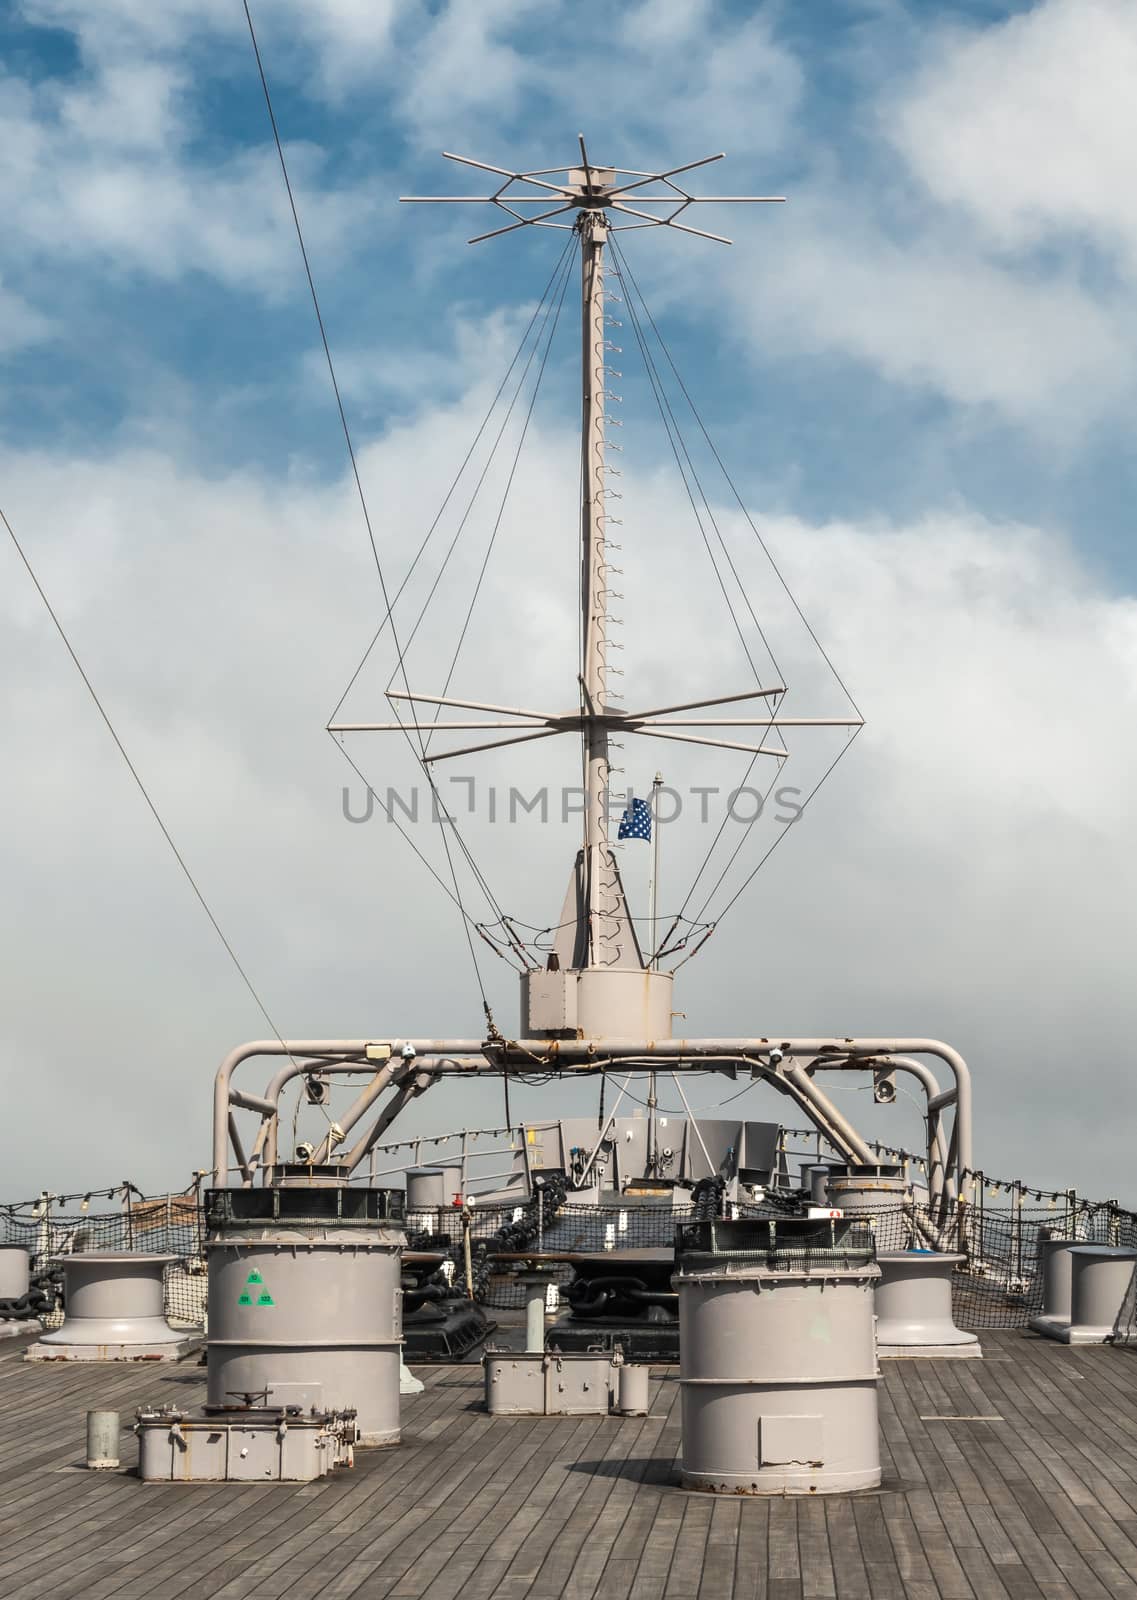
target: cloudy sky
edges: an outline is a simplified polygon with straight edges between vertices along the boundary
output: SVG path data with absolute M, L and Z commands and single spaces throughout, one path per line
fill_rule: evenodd
M 775 838 L 779 848 L 676 984 L 687 1034 L 919 1034 L 955 1042 L 974 1071 L 979 1164 L 995 1174 L 1137 1201 L 1128 1173 L 1137 1098 L 1132 1082 L 1136 631 L 1132 422 L 1137 391 L 1136 13 L 1128 0 L 825 0 L 809 6 L 680 0 L 262 0 L 253 9 L 386 578 L 400 585 L 540 298 L 565 236 L 535 232 L 467 249 L 471 210 L 397 207 L 397 194 L 477 192 L 483 180 L 439 159 L 442 148 L 531 169 L 566 163 L 583 128 L 595 159 L 644 170 L 726 150 L 729 160 L 690 181 L 705 192 L 787 194 L 789 205 L 702 214 L 735 245 L 629 233 L 625 256 L 765 541 L 869 724 L 798 825 L 769 818 L 745 839 L 711 920 Z M 364 789 L 323 727 L 382 618 L 381 600 L 238 0 L 7 0 L 0 105 L 0 501 L 205 895 L 280 1031 L 289 1036 L 475 1035 L 483 1024 L 478 986 L 455 908 L 387 822 L 346 822 Z M 142 804 L 12 548 L 0 546 L 0 824 L 4 1198 L 131 1179 L 149 1189 L 181 1185 L 206 1160 L 212 1072 L 230 1045 L 268 1030 Z M 571 286 L 497 538 L 492 535 L 519 409 L 409 657 L 417 688 L 440 689 L 482 557 L 492 555 L 454 682 L 476 698 L 567 706 L 574 693 L 575 311 Z M 622 632 L 628 706 L 746 686 L 745 665 L 625 324 L 623 331 Z M 538 929 L 557 921 L 576 830 L 555 816 L 575 758 L 546 744 L 470 766 L 478 799 L 462 826 L 504 909 Z M 842 714 L 841 699 L 729 492 L 702 457 L 703 485 L 800 715 Z M 747 759 L 628 745 L 624 779 L 642 793 L 663 755 L 669 784 L 731 790 Z M 690 804 L 664 835 L 663 909 L 674 911 L 719 825 Z M 501 1121 L 499 1085 L 426 1096 L 407 1130 Z M 409 752 L 376 736 L 349 752 L 380 793 L 414 784 Z M 384 635 L 343 706 L 354 719 L 381 718 L 393 660 Z M 482 944 L 479 971 L 504 1032 L 516 1028 L 516 978 Z M 785 780 L 809 790 L 845 736 L 795 739 Z M 489 819 L 488 791 L 553 794 L 551 821 Z M 515 1095 L 528 1116 L 595 1104 L 595 1086 Z M 913 1143 L 920 1121 L 907 1100 L 876 1129 Z M 409 626 L 439 563 L 431 553 L 403 600 Z M 642 910 L 646 850 L 629 846 L 625 874 Z M 446 875 L 426 816 L 407 831 Z M 430 550 L 444 550 L 465 501 L 458 495 Z M 841 1106 L 869 1122 L 864 1089 L 847 1088 Z M 689 1091 L 698 1107 L 720 1092 L 702 1078 Z

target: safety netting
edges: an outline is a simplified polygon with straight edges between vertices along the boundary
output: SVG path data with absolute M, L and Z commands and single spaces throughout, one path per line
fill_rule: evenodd
M 880 1206 L 864 1216 L 878 1254 L 914 1249 L 953 1253 L 961 1257 L 952 1274 L 953 1311 L 957 1326 L 972 1330 L 1025 1327 L 1041 1311 L 1043 1291 L 1040 1241 L 1062 1237 L 1077 1243 L 1137 1246 L 1137 1216 L 1111 1203 L 1083 1202 L 1065 1195 L 1041 1196 L 1038 1205 L 1019 1204 L 1014 1185 L 1004 1185 L 1010 1203 L 941 1207 L 920 1199 Z M 524 1305 L 528 1291 L 517 1279 L 524 1262 L 537 1253 L 547 1257 L 550 1283 L 562 1291 L 575 1274 L 570 1255 L 673 1250 L 677 1227 L 707 1215 L 706 1198 L 702 1204 L 667 1205 L 631 1200 L 619 1205 L 543 1204 L 538 1224 L 536 1204 L 441 1209 L 410 1219 L 420 1224 L 417 1246 L 447 1251 L 455 1262 L 454 1281 L 464 1285 L 464 1242 L 469 1234 L 475 1297 L 492 1309 L 516 1309 Z M 715 1195 L 714 1214 L 735 1218 L 785 1215 L 785 1206 L 735 1204 Z
M 67 1256 L 95 1252 L 128 1252 L 170 1256 L 163 1270 L 165 1314 L 174 1326 L 199 1327 L 204 1319 L 206 1285 L 203 1218 L 196 1194 L 186 1193 L 146 1197 L 128 1184 L 113 1190 L 74 1196 L 41 1196 L 37 1200 L 0 1206 L 0 1245 L 21 1247 L 29 1252 L 33 1304 L 27 1309 L 51 1329 L 63 1321 L 63 1268 Z M 105 1209 L 114 1200 L 115 1209 Z
M 521 1309 L 529 1291 L 518 1279 L 525 1263 L 538 1256 L 547 1263 L 551 1305 L 574 1276 L 574 1256 L 649 1253 L 656 1260 L 674 1249 L 677 1227 L 711 1215 L 737 1218 L 785 1215 L 795 1200 L 788 1193 L 757 1205 L 731 1203 L 720 1184 L 707 1183 L 686 1203 L 675 1204 L 673 1196 L 624 1196 L 620 1203 L 583 1204 L 571 1198 L 555 1175 L 531 1200 L 419 1210 L 407 1218 L 407 1249 L 439 1256 L 439 1273 L 460 1292 L 470 1292 L 489 1309 Z M 937 1207 L 919 1196 L 880 1207 L 863 1216 L 879 1253 L 911 1249 L 946 1251 L 961 1256 L 951 1276 L 956 1325 L 974 1330 L 1023 1327 L 1042 1310 L 1043 1288 L 1040 1243 L 1048 1239 L 1137 1248 L 1137 1215 L 1111 1202 L 1094 1202 L 976 1179 L 976 1197 L 966 1206 Z M 67 1255 L 93 1251 L 129 1251 L 170 1256 L 164 1272 L 166 1314 L 176 1326 L 200 1326 L 206 1310 L 205 1226 L 198 1198 L 193 1192 L 146 1197 L 128 1186 L 98 1194 L 54 1197 L 0 1206 L 0 1244 L 27 1249 L 38 1308 L 28 1307 L 51 1327 L 62 1321 L 62 1266 Z M 1121 1320 L 1137 1333 L 1137 1281 Z
M 1074 1243 L 1133 1246 L 1137 1239 L 1137 1216 L 1112 1204 L 1081 1201 L 1054 1195 L 1044 1204 L 1029 1206 L 1013 1200 L 1007 1205 L 975 1204 L 943 1210 L 917 1201 L 882 1207 L 869 1217 L 878 1254 L 915 1249 L 955 1253 L 960 1257 L 952 1273 L 953 1316 L 958 1327 L 974 1330 L 1024 1327 L 1043 1310 L 1042 1241 L 1065 1238 Z M 1014 1196 L 1016 1186 L 1006 1185 L 1006 1190 Z

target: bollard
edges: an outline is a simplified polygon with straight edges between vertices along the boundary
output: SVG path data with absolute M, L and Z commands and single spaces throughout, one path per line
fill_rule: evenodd
M 1071 1251 L 1077 1246 L 1078 1240 L 1052 1236 L 1038 1240 L 1037 1246 L 1038 1270 L 1042 1280 L 1042 1308 L 1039 1314 L 1031 1318 L 1028 1325 L 1034 1331 L 1049 1337 L 1058 1337 L 1070 1326 L 1072 1306 L 1072 1268 Z
M 957 1328 L 953 1321 L 952 1294 L 952 1272 L 966 1257 L 958 1254 L 917 1249 L 879 1253 L 876 1260 L 882 1272 L 874 1292 L 877 1357 L 923 1357 L 946 1358 L 979 1357 L 983 1354 L 976 1333 Z
M 543 1351 L 545 1346 L 545 1320 L 547 1291 L 549 1283 L 555 1280 L 550 1266 L 535 1262 L 529 1268 L 518 1273 L 518 1282 L 524 1287 L 526 1294 L 526 1350 L 533 1352 Z
M 1131 1341 L 1130 1323 L 1134 1274 L 1137 1269 L 1137 1250 L 1106 1246 L 1080 1245 L 1069 1252 L 1072 1267 L 1071 1322 L 1066 1335 L 1069 1343 L 1127 1343 Z
M 120 1414 L 116 1411 L 94 1410 L 86 1412 L 86 1465 L 90 1470 L 117 1469 L 119 1465 Z
M 30 1284 L 30 1261 L 28 1249 L 20 1246 L 1 1246 L 0 1251 L 0 1301 L 20 1301 L 28 1295 Z
M 650 1367 L 644 1364 L 621 1366 L 618 1371 L 616 1409 L 620 1414 L 630 1416 L 646 1416 L 649 1409 L 649 1387 Z

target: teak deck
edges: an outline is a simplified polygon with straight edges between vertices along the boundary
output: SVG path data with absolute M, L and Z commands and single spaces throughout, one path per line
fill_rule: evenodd
M 134 1475 L 135 1441 L 124 1434 L 122 1471 L 94 1473 L 83 1467 L 85 1410 L 118 1408 L 128 1424 L 140 1402 L 199 1404 L 205 1375 L 192 1356 L 176 1368 L 30 1366 L 21 1361 L 24 1340 L 0 1344 L 0 1597 L 9 1600 L 379 1600 L 522 1600 L 682 1600 L 894 1600 L 1137 1597 L 1137 1351 L 1063 1346 L 1008 1332 L 984 1334 L 985 1361 L 887 1362 L 880 1398 L 885 1486 L 869 1494 L 818 1499 L 739 1499 L 684 1492 L 673 1485 L 680 1442 L 677 1369 L 655 1369 L 649 1418 L 491 1418 L 482 1410 L 479 1366 L 420 1368 L 427 1392 L 404 1402 L 402 1447 L 358 1454 L 355 1470 L 309 1486 L 142 1485 Z

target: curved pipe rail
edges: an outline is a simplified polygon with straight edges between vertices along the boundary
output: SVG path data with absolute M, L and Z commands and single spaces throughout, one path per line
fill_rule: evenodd
M 263 1151 L 266 1169 L 276 1164 L 275 1136 L 280 1092 L 286 1081 L 324 1066 L 351 1073 L 373 1072 L 373 1081 L 356 1100 L 342 1128 L 345 1133 L 356 1124 L 403 1069 L 437 1076 L 455 1072 L 525 1073 L 552 1066 L 571 1072 L 629 1059 L 668 1063 L 671 1071 L 711 1059 L 761 1066 L 765 1077 L 794 1096 L 828 1138 L 833 1132 L 857 1159 L 873 1160 L 871 1150 L 811 1079 L 818 1070 L 869 1070 L 879 1058 L 916 1076 L 928 1094 L 930 1145 L 935 1127 L 935 1155 L 954 1167 L 959 1200 L 970 1200 L 973 1183 L 972 1102 L 970 1073 L 961 1055 L 942 1041 L 918 1038 L 774 1039 L 764 1037 L 644 1040 L 622 1038 L 597 1040 L 443 1040 L 439 1039 L 256 1041 L 237 1047 L 223 1060 L 215 1079 L 213 1133 L 213 1182 L 221 1188 L 227 1177 L 231 1109 L 236 1105 L 259 1111 L 264 1119 L 251 1159 L 239 1161 L 244 1182 Z M 274 1076 L 263 1098 L 233 1088 L 232 1075 L 245 1060 L 286 1055 L 290 1062 Z M 911 1057 L 934 1056 L 951 1069 L 955 1087 L 941 1093 L 931 1071 Z M 945 1153 L 940 1114 L 951 1105 L 955 1107 L 955 1126 Z M 797 1063 L 808 1057 L 808 1069 Z

